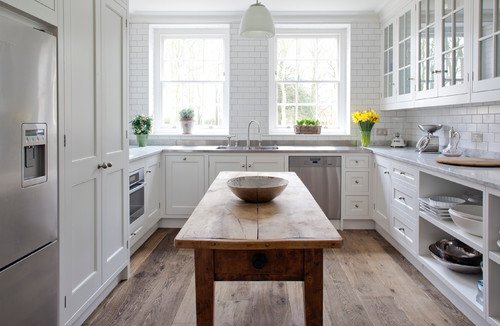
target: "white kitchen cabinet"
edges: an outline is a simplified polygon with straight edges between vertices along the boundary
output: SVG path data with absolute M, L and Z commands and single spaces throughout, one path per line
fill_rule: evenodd
M 225 171 L 246 171 L 246 155 L 211 155 L 208 157 L 209 167 L 209 184 L 213 184 L 212 183 L 220 172 Z
M 399 103 L 408 102 L 413 100 L 414 75 L 413 62 L 414 58 L 413 43 L 413 33 L 414 11 L 409 7 L 397 18 L 396 24 L 397 38 L 395 49 L 397 54 L 396 63 L 397 71 L 396 76 L 396 82 L 397 102 Z
M 342 225 L 344 220 L 372 220 L 369 207 L 370 205 L 370 193 L 372 181 L 370 177 L 370 159 L 371 155 L 365 154 L 351 154 L 349 155 L 345 155 L 343 160 L 342 179 L 341 191 L 342 193 L 341 213 L 342 219 Z
M 390 226 L 390 210 L 392 197 L 391 194 L 392 190 L 391 173 L 391 161 L 378 157 L 374 157 L 373 186 L 374 191 L 373 196 L 373 217 L 376 223 L 388 231 Z
M 241 171 L 264 172 L 285 172 L 285 156 L 280 154 L 250 154 L 248 155 L 209 155 L 209 185 L 213 182 L 219 173 L 223 171 Z
M 57 0 L 7 0 L 2 0 L 0 3 L 2 2 L 34 17 L 49 23 L 57 27 Z M 59 2 L 64 0 L 58 0 Z
M 383 60 L 382 89 L 382 103 L 387 104 L 392 103 L 396 101 L 395 82 L 394 70 L 395 52 L 395 43 L 394 39 L 395 29 L 395 22 L 391 20 L 383 28 Z
M 166 155 L 165 160 L 166 206 L 166 213 L 168 218 L 174 218 L 185 217 L 191 214 L 198 204 L 204 195 L 207 187 L 207 182 L 205 162 L 205 156 L 201 155 Z
M 473 39 L 474 49 L 473 91 L 472 96 L 472 100 L 477 102 L 482 101 L 487 101 L 500 100 L 500 12 L 498 9 L 500 6 L 500 0 L 483 0 L 474 2 L 474 35 Z
M 61 324 L 72 324 L 80 317 L 106 287 L 129 264 L 128 241 L 128 142 L 126 138 L 127 122 L 127 36 L 125 28 L 127 10 L 112 0 L 89 1 L 85 0 L 66 0 L 60 6 L 64 20 L 59 40 L 60 56 L 60 113 L 62 118 L 61 133 L 64 140 L 61 146 L 62 169 L 60 175 L 61 181 L 60 256 L 61 272 L 60 285 L 61 301 L 60 316 Z

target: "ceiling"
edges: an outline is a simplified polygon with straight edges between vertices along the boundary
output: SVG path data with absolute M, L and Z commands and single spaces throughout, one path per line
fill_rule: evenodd
M 249 0 L 129 0 L 131 13 L 146 12 L 241 12 L 247 9 L 255 1 Z M 377 12 L 384 6 L 391 2 L 396 4 L 397 0 L 260 0 L 270 11 L 281 12 L 295 12 L 299 11 L 316 12 L 322 12 L 326 11 L 333 12 Z

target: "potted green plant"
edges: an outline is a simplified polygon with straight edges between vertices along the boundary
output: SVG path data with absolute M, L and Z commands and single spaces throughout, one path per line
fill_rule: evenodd
M 194 111 L 192 108 L 186 108 L 184 109 L 183 109 L 179 112 L 181 125 L 183 130 L 183 134 L 191 134 L 192 129 L 193 125 Z
M 139 147 L 145 147 L 147 144 L 148 136 L 151 132 L 153 118 L 149 116 L 139 114 L 134 117 L 131 122 L 133 132 L 136 136 L 137 142 Z
M 301 120 L 297 120 L 295 127 L 294 125 L 294 130 L 295 134 L 320 134 L 322 126 L 320 125 L 320 121 L 318 120 L 307 119 L 303 119 Z

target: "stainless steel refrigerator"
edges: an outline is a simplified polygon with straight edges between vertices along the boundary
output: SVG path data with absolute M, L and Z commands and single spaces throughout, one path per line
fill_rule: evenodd
M 0 12 L 0 325 L 57 325 L 58 289 L 58 220 L 57 197 L 58 193 L 57 160 L 57 78 L 56 37 L 18 21 Z

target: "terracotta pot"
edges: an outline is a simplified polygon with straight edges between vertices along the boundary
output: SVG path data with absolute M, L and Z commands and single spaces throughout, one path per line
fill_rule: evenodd
M 183 134 L 190 134 L 192 133 L 193 121 L 194 120 L 180 120 L 183 132 Z

